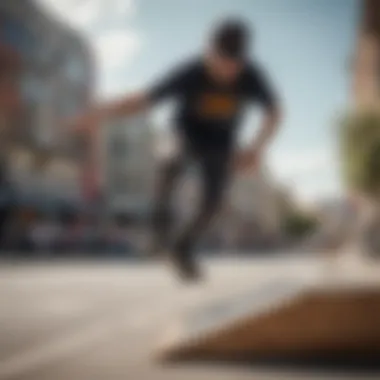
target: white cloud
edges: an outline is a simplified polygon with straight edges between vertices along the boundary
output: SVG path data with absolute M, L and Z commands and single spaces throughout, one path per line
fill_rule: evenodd
M 292 151 L 274 153 L 270 158 L 270 167 L 276 178 L 290 186 L 298 199 L 307 202 L 320 198 L 335 196 L 341 192 L 341 187 L 339 181 L 338 160 L 334 151 L 323 146 L 318 148 L 306 149 L 299 151 L 296 150 Z
M 98 82 L 97 95 L 100 99 L 107 99 L 122 94 L 127 90 L 125 81 L 123 77 L 125 76 L 125 71 L 128 66 L 137 55 L 141 46 L 140 38 L 136 32 L 129 30 L 119 29 L 121 30 L 110 30 L 100 35 L 93 40 L 93 49 L 95 53 L 99 78 Z M 130 85 L 128 82 L 128 90 L 130 90 Z
M 95 52 L 100 66 L 101 71 L 116 70 L 125 67 L 126 62 L 129 62 L 137 53 L 140 47 L 140 39 L 136 32 L 124 29 L 117 30 L 110 30 L 98 36 L 94 41 Z
M 50 12 L 56 17 L 66 23 L 76 28 L 79 28 L 86 32 L 97 21 L 101 14 L 103 2 L 102 0 L 85 0 L 80 2 L 73 0 L 39 0 L 40 3 Z
M 88 1 L 84 3 L 76 8 L 71 16 L 71 20 L 75 23 L 75 25 L 84 29 L 85 31 L 91 28 L 94 24 L 99 18 L 102 9 L 101 4 L 97 1 L 91 0 L 93 1 Z
M 118 15 L 124 16 L 128 15 L 132 16 L 135 14 L 136 10 L 136 5 L 135 1 L 131 0 L 113 0 L 115 4 L 114 5 L 115 13 L 120 14 Z
M 79 28 L 84 32 L 90 32 L 95 23 L 102 20 L 112 20 L 121 17 L 125 18 L 129 15 L 134 15 L 136 9 L 134 0 L 61 0 L 37 0 L 49 11 L 57 17 L 74 27 Z
M 336 158 L 333 151 L 323 147 L 321 148 L 317 148 L 300 151 L 295 150 L 286 152 L 274 153 L 270 158 L 270 164 L 274 173 L 281 178 L 288 179 L 298 179 L 306 177 L 314 176 L 321 172 L 328 170 L 335 170 L 336 164 Z
M 342 194 L 342 188 L 338 181 L 322 181 L 317 182 L 313 183 L 304 183 L 302 182 L 298 183 L 294 183 L 293 190 L 298 200 L 305 203 L 310 203 L 316 200 L 335 198 Z

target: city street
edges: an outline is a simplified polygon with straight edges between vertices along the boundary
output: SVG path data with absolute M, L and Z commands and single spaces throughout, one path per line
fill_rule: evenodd
M 167 268 L 159 264 L 122 262 L 32 263 L 1 263 L 0 268 L 0 379 L 41 380 L 64 380 L 69 379 L 92 380 L 117 379 L 146 380 L 187 380 L 292 379 L 347 378 L 347 376 L 309 375 L 305 373 L 291 373 L 280 369 L 185 365 L 162 365 L 155 360 L 156 348 L 168 329 L 183 316 L 210 303 L 252 289 L 278 278 L 290 278 L 294 275 L 316 276 L 321 268 L 313 258 L 303 258 L 284 255 L 270 259 L 210 259 L 206 264 L 209 281 L 196 286 L 186 287 L 178 283 Z M 377 378 L 361 376 L 354 379 Z

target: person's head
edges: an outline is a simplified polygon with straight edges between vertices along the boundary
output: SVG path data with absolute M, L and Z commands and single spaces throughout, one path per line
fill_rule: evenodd
M 237 19 L 226 19 L 219 23 L 214 30 L 211 36 L 211 40 L 209 46 L 208 63 L 215 76 L 222 81 L 229 82 L 234 81 L 239 75 L 243 68 L 249 52 L 249 48 L 251 37 L 251 32 L 249 27 L 244 21 Z

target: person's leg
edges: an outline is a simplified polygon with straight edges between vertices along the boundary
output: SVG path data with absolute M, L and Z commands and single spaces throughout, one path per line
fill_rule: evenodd
M 165 159 L 160 165 L 158 169 L 158 176 L 154 190 L 153 209 L 151 231 L 151 245 L 150 249 L 154 255 L 155 254 L 167 248 L 170 232 L 171 234 L 172 216 L 171 204 L 172 200 L 173 192 L 177 180 L 182 171 L 184 164 L 184 159 L 183 155 L 177 155 L 177 156 Z
M 228 179 L 229 159 L 229 155 L 225 152 L 209 152 L 201 153 L 198 158 L 200 165 L 202 180 L 202 189 L 201 200 L 196 214 L 180 233 L 174 243 L 173 248 L 173 255 L 180 267 L 182 274 L 189 278 L 198 277 L 199 273 L 194 259 L 193 250 L 201 234 L 206 230 L 213 218 L 217 213 L 221 204 Z

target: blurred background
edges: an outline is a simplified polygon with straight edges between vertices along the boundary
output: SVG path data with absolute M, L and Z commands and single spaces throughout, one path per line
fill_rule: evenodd
M 315 278 L 321 256 L 351 252 L 358 257 L 379 257 L 380 251 L 380 76 L 380 0 L 1 0 L 0 5 L 0 373 L 0 379 L 161 379 L 252 379 L 252 373 L 210 372 L 162 372 L 150 362 L 151 345 L 157 334 L 172 326 L 171 320 L 220 299 L 254 289 L 263 299 L 294 284 L 290 281 Z M 183 59 L 204 49 L 205 39 L 215 20 L 226 15 L 245 16 L 257 32 L 253 52 L 271 74 L 283 100 L 286 118 L 264 164 L 253 174 L 235 177 L 228 197 L 217 221 L 204 235 L 198 250 L 211 274 L 206 284 L 191 291 L 172 283 L 172 273 L 145 258 L 144 251 L 148 239 L 152 189 L 157 162 L 174 148 L 171 119 L 174 104 L 165 104 L 151 112 L 131 118 L 104 121 L 101 125 L 89 125 L 85 131 L 70 133 L 68 123 L 98 102 L 112 100 L 133 90 L 146 88 L 159 76 Z M 188 218 L 197 202 L 198 174 L 190 167 L 178 189 L 175 208 L 179 221 Z M 255 136 L 260 116 L 253 111 L 245 115 L 239 140 L 242 147 Z M 352 274 L 365 277 L 355 264 Z M 343 273 L 338 265 L 331 278 Z
M 254 52 L 272 74 L 284 101 L 287 118 L 264 166 L 255 174 L 236 178 L 229 199 L 218 222 L 206 235 L 202 243 L 208 251 L 224 249 L 233 252 L 275 251 L 309 240 L 327 245 L 340 237 L 341 222 L 353 209 L 351 199 L 342 185 L 336 134 L 339 117 L 368 96 L 376 99 L 368 59 L 370 38 L 359 44 L 361 25 L 368 26 L 377 46 L 377 13 L 372 11 L 377 1 L 270 1 L 220 1 L 216 10 L 213 2 L 139 1 L 11 0 L 0 3 L 0 61 L 1 165 L 1 254 L 22 257 L 74 255 L 138 257 L 146 238 L 155 161 L 171 147 L 170 103 L 147 115 L 91 126 L 87 132 L 72 134 L 67 131 L 68 121 L 81 114 L 95 101 L 112 99 L 123 93 L 148 86 L 153 79 L 183 58 L 204 48 L 204 38 L 213 22 L 221 16 L 229 14 L 244 14 L 257 29 Z M 197 174 L 190 171 L 182 183 L 177 210 L 179 216 L 187 216 L 196 200 Z M 246 114 L 241 135 L 242 145 L 254 136 L 258 116 Z M 361 80 L 357 95 L 352 86 L 353 78 L 364 70 L 369 78 Z

